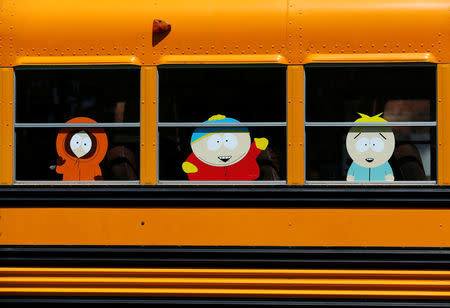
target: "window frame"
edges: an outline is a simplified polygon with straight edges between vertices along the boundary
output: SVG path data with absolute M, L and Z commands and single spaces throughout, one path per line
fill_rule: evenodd
M 312 63 L 304 65 L 303 99 L 305 103 L 303 107 L 303 113 L 305 118 L 303 128 L 304 139 L 303 158 L 304 156 L 303 167 L 304 185 L 348 185 L 393 186 L 406 185 L 421 186 L 426 185 L 433 186 L 437 186 L 439 177 L 438 170 L 438 104 L 438 65 L 434 63 L 428 63 L 414 62 L 406 63 L 394 62 L 392 63 Z M 306 96 L 307 90 L 306 86 L 307 82 L 307 68 L 384 68 L 404 67 L 432 67 L 435 71 L 435 100 L 434 104 L 436 105 L 435 112 L 435 121 L 420 121 L 373 123 L 336 122 L 321 122 L 307 121 L 306 107 L 308 103 Z M 308 144 L 306 130 L 309 127 L 360 127 L 358 126 L 373 127 L 426 127 L 434 127 L 435 139 L 435 145 L 436 149 L 434 158 L 436 179 L 428 181 L 395 181 L 390 182 L 368 181 L 355 181 L 353 182 L 344 180 L 340 181 L 326 180 L 308 180 L 307 175 L 307 163 L 308 159 L 307 152 L 307 148 Z
M 280 186 L 287 185 L 288 161 L 287 134 L 287 129 L 288 109 L 287 105 L 288 99 L 288 65 L 276 64 L 167 64 L 158 66 L 157 67 L 157 121 L 156 125 L 157 133 L 156 176 L 156 184 L 159 185 L 231 185 L 250 185 L 254 186 L 259 185 L 275 185 Z M 165 70 L 176 69 L 203 69 L 218 68 L 222 69 L 245 68 L 271 68 L 270 67 L 285 68 L 285 95 L 284 99 L 285 117 L 285 122 L 245 122 L 225 124 L 211 124 L 200 122 L 160 122 L 159 116 L 160 96 L 160 86 L 159 73 L 161 69 Z M 284 127 L 285 131 L 286 145 L 285 153 L 286 169 L 286 180 L 270 181 L 201 181 L 179 180 L 161 180 L 160 177 L 160 128 L 179 128 L 181 127 L 189 127 L 193 128 L 202 127 Z
M 141 66 L 133 65 L 26 65 L 14 67 L 13 71 L 14 77 L 13 114 L 13 175 L 12 184 L 16 185 L 88 185 L 93 186 L 98 185 L 102 186 L 109 185 L 128 185 L 132 186 L 139 185 L 141 181 L 141 170 L 139 170 L 139 180 L 112 180 L 84 181 L 40 180 L 36 181 L 32 180 L 17 180 L 16 175 L 16 166 L 17 162 L 16 147 L 16 128 L 52 128 L 59 129 L 67 127 L 82 128 L 92 128 L 96 127 L 101 128 L 135 128 L 139 129 L 139 140 L 141 140 L 141 104 L 139 102 L 139 122 L 125 122 L 121 123 L 111 122 L 87 123 L 44 123 L 40 122 L 32 123 L 18 123 L 16 117 L 16 110 L 18 106 L 16 91 L 17 91 L 17 80 L 16 71 L 44 70 L 106 70 L 110 69 L 119 70 L 136 70 L 139 77 L 139 90 L 140 88 L 139 99 L 141 96 Z M 141 155 L 141 150 L 139 146 L 139 155 Z

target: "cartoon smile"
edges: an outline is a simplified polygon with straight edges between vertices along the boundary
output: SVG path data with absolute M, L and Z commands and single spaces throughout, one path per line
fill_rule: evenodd
M 231 159 L 232 156 L 220 156 L 218 157 L 221 161 L 226 162 Z
M 374 160 L 374 158 L 366 158 L 365 160 L 369 163 L 373 162 Z

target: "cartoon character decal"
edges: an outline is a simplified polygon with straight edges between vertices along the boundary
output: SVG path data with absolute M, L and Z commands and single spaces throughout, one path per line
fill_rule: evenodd
M 91 181 L 103 179 L 101 170 L 99 164 L 105 157 L 108 147 L 108 142 L 106 134 L 102 128 L 77 128 L 65 127 L 59 131 L 56 142 L 56 147 L 58 155 L 56 172 L 63 175 L 63 181 Z M 86 117 L 76 117 L 65 123 L 98 123 L 95 121 Z
M 266 149 L 269 141 L 265 138 L 255 138 L 252 144 L 249 131 L 246 127 L 199 127 L 194 132 L 191 138 L 191 147 L 193 152 L 182 165 L 183 171 L 188 174 L 189 180 L 206 181 L 217 181 L 224 180 L 245 181 L 254 180 L 259 177 L 260 170 L 256 160 L 261 151 Z M 219 114 L 211 117 L 205 123 L 239 123 L 239 121 Z
M 347 151 L 353 161 L 347 173 L 347 181 L 394 181 L 394 177 L 392 169 L 388 161 L 392 155 L 395 147 L 395 138 L 392 130 L 388 127 L 369 127 L 360 126 L 356 127 L 352 127 L 347 135 L 346 142 Z M 384 122 L 388 122 L 382 118 L 380 114 L 371 117 L 364 114 L 358 113 L 361 117 L 354 122 L 365 122 L 369 123 Z

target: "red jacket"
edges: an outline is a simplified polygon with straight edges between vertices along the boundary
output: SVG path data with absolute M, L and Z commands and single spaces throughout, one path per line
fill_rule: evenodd
M 188 174 L 189 180 L 194 181 L 248 181 L 257 179 L 260 174 L 260 170 L 256 160 L 261 150 L 256 147 L 255 142 L 253 142 L 250 147 L 249 151 L 245 157 L 236 163 L 228 166 L 218 167 L 207 164 L 198 159 L 194 153 L 189 156 L 185 162 L 191 163 L 198 168 L 197 172 Z

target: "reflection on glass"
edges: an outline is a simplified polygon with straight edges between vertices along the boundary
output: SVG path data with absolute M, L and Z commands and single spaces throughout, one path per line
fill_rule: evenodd
M 140 73 L 138 69 L 48 69 L 36 70 L 16 70 L 16 123 L 63 123 L 74 117 L 88 117 L 94 119 L 98 122 L 139 122 L 140 80 Z
M 192 153 L 191 141 L 196 128 L 159 128 L 159 180 L 189 180 L 188 174 L 183 168 L 183 164 Z M 252 142 L 257 138 L 263 137 L 270 141 L 265 150 L 260 151 L 256 159 L 256 162 L 259 168 L 259 177 L 255 180 L 263 180 L 267 181 L 282 180 L 286 180 L 286 139 L 285 128 L 272 128 L 250 127 Z M 221 148 L 225 148 L 224 142 L 224 138 L 228 140 L 228 142 L 232 142 L 231 138 L 225 138 L 228 137 L 227 132 L 222 132 L 216 142 L 213 146 L 219 141 Z M 227 160 L 227 155 L 220 155 L 223 160 Z M 208 146 L 208 140 L 205 139 L 205 146 Z M 227 146 L 232 147 L 232 145 Z
M 17 181 L 59 181 L 63 179 L 63 175 L 56 172 L 57 165 L 64 165 L 62 160 L 67 159 L 57 155 L 56 142 L 60 129 L 56 128 L 16 128 L 16 157 L 15 161 Z M 108 139 L 108 145 L 106 154 L 99 165 L 102 177 L 104 181 L 112 180 L 116 181 L 139 180 L 139 144 L 140 132 L 139 128 L 103 128 Z M 71 144 L 72 138 L 76 144 L 75 139 L 83 141 L 86 136 L 81 132 L 88 132 L 94 129 L 73 128 L 68 131 L 67 136 L 71 139 L 64 143 L 66 149 L 70 149 L 74 155 L 78 154 L 81 155 L 88 150 L 89 144 L 85 144 L 85 149 L 81 149 L 74 144 L 71 149 Z M 91 155 L 88 153 L 97 146 L 91 143 L 91 147 L 86 155 Z M 96 178 L 93 180 L 101 180 L 101 178 Z M 74 136 L 81 137 L 73 139 Z
M 280 67 L 231 67 L 220 68 L 216 67 L 202 68 L 189 66 L 185 68 L 162 68 L 158 70 L 159 84 L 159 122 L 203 122 L 213 114 L 225 113 L 229 117 L 238 119 L 242 122 L 286 122 L 286 67 Z
M 392 127 L 395 139 L 395 148 L 392 156 L 388 161 L 394 173 L 395 181 L 421 181 L 436 180 L 436 137 L 435 128 L 423 127 Z M 352 158 L 348 155 L 346 147 L 346 139 L 349 129 L 348 127 L 308 127 L 306 130 L 306 179 L 314 181 L 346 181 L 346 177 L 349 169 L 352 163 Z
M 396 67 L 309 67 L 305 68 L 306 78 L 306 122 L 353 122 L 357 113 L 372 115 L 383 113 L 383 117 L 390 122 L 397 121 L 436 121 L 436 70 L 434 66 L 412 66 L 408 67 L 398 66 Z

